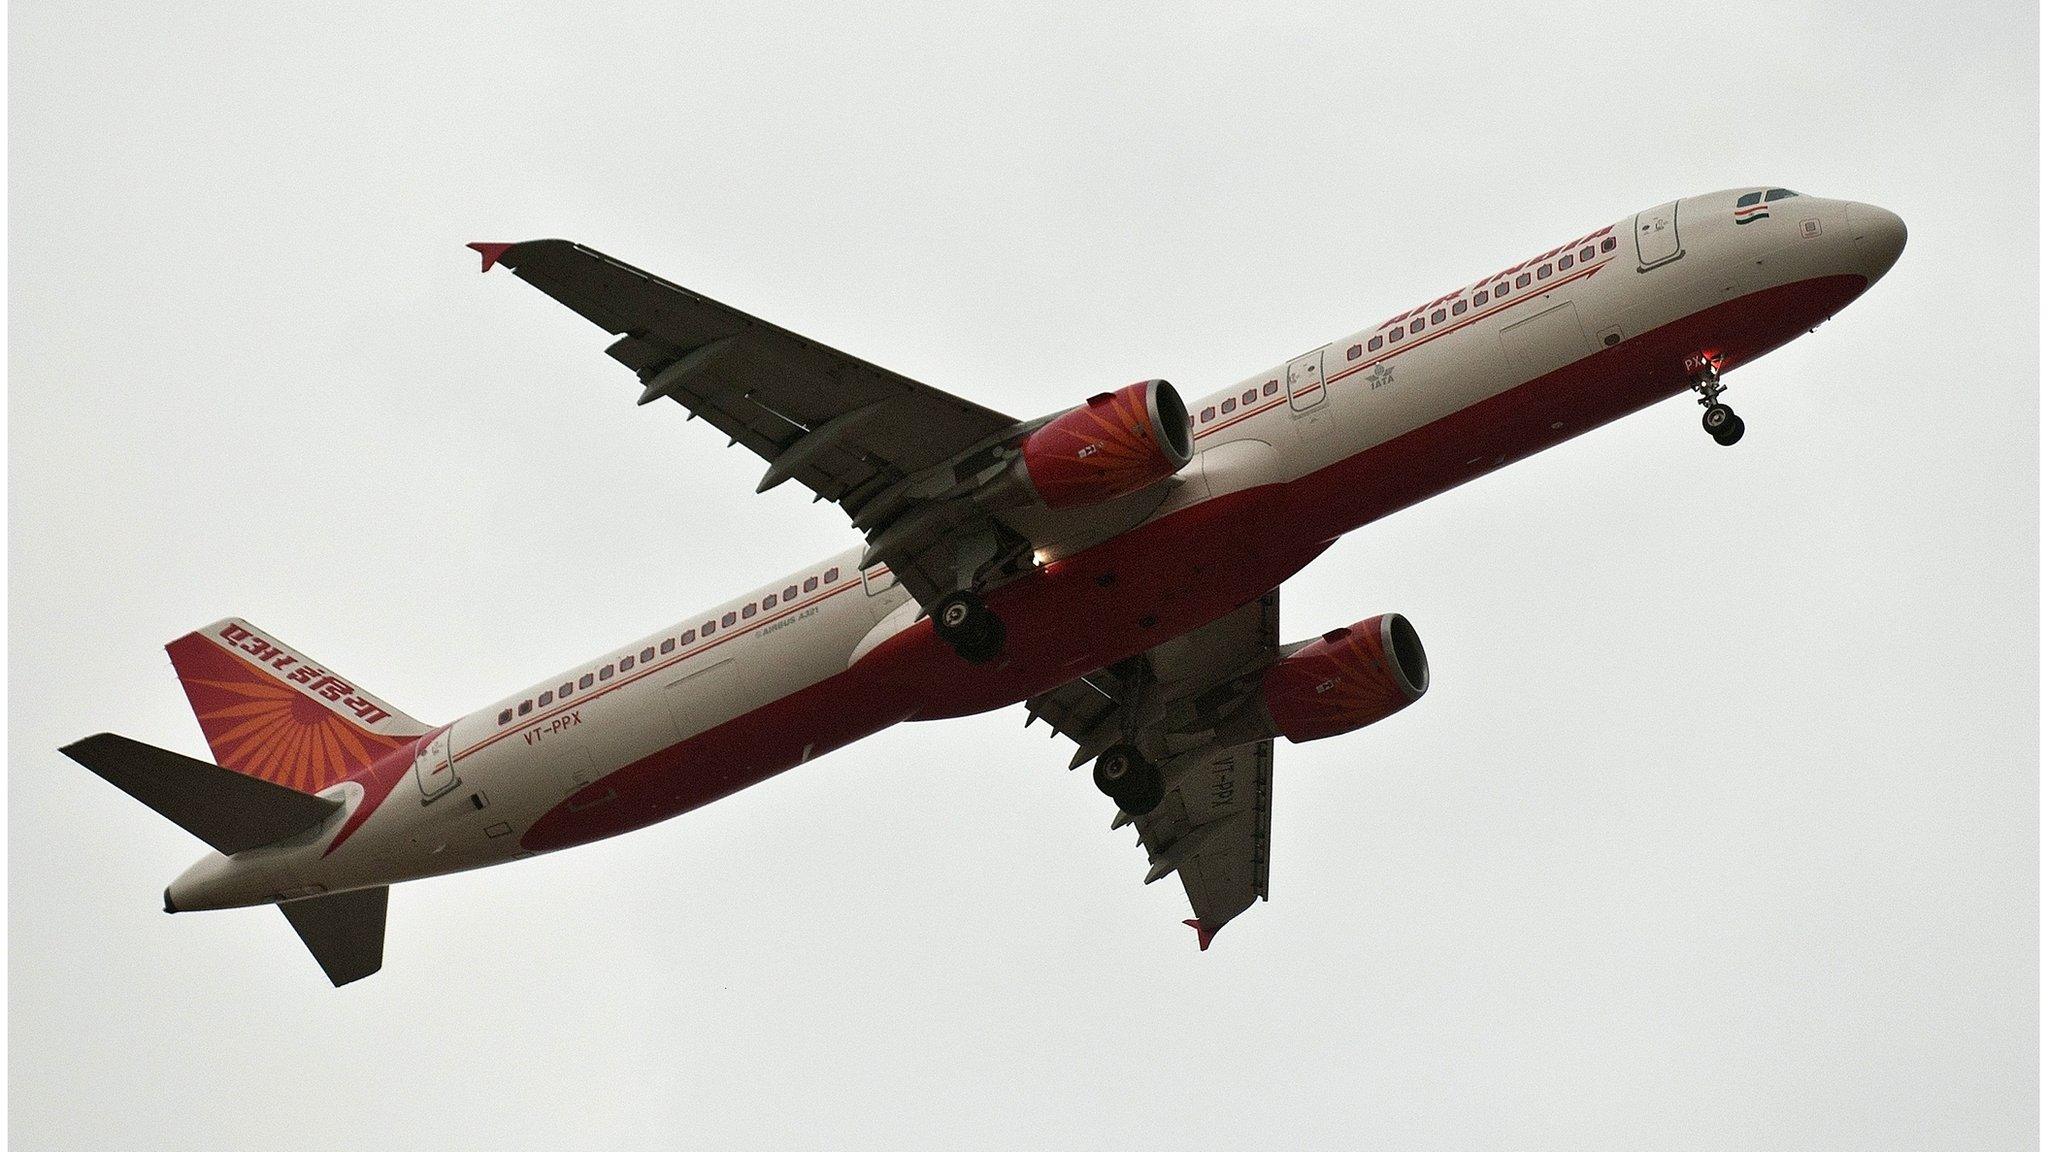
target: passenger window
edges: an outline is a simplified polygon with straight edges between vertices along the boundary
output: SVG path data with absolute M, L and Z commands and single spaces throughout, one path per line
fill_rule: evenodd
M 1567 253 L 1558 260 L 1558 267 L 1559 271 L 1567 270 L 1573 265 L 1575 257 L 1571 254 Z
M 803 591 L 806 593 L 814 592 L 819 586 L 819 582 L 818 578 L 814 576 L 806 579 L 803 584 Z
M 721 625 L 725 627 L 730 627 L 734 625 L 738 617 L 736 613 L 730 612 L 726 612 L 721 619 Z
M 620 672 L 630 671 L 635 665 L 635 657 L 629 655 L 618 660 L 618 668 Z
M 574 686 L 573 682 L 565 682 L 557 691 L 557 695 L 558 699 L 565 699 L 572 694 Z
M 761 600 L 761 607 L 765 609 L 774 607 L 778 602 L 777 594 L 771 593 Z
M 1445 309 L 1441 308 L 1437 308 L 1431 314 L 1428 321 L 1432 324 L 1442 323 L 1446 317 L 1447 313 Z
M 608 664 L 600 669 L 598 673 L 598 678 L 601 682 L 612 678 L 615 672 L 615 668 Z
M 1601 241 L 1600 250 L 1603 252 L 1610 252 L 1614 250 L 1617 245 L 1616 239 L 1612 237 L 1607 237 Z
M 656 649 L 651 646 L 644 649 L 640 655 L 640 662 L 645 663 L 650 662 L 655 659 L 656 653 Z
M 1509 293 L 1510 287 L 1509 283 L 1505 280 L 1495 284 L 1493 290 L 1494 297 L 1497 299 Z
M 1254 390 L 1249 390 L 1241 396 L 1241 401 L 1244 405 L 1249 406 L 1257 401 L 1258 393 L 1255 388 Z
M 1461 299 L 1454 302 L 1451 309 L 1452 316 L 1461 315 L 1467 310 L 1468 306 L 1465 300 Z
M 523 716 L 527 715 L 533 710 L 533 702 L 529 700 L 520 703 L 517 709 L 518 715 Z
M 782 594 L 782 597 L 785 602 L 793 600 L 798 596 L 798 590 L 797 586 L 793 584 L 785 589 Z
M 1480 290 L 1475 294 L 1473 302 L 1475 306 L 1481 306 L 1487 303 L 1490 297 L 1488 292 L 1484 290 Z
M 666 655 L 672 653 L 676 648 L 678 641 L 673 638 L 666 638 L 661 642 L 660 649 L 661 654 Z
M 1750 206 L 1757 204 L 1761 199 L 1763 194 L 1759 191 L 1745 194 L 1738 198 L 1737 204 L 1738 208 Z
M 756 606 L 750 603 L 744 606 L 740 614 L 743 619 L 750 619 L 756 614 L 757 610 Z
M 1224 400 L 1220 406 L 1220 411 L 1225 414 L 1235 411 L 1237 404 L 1236 398 Z
M 1396 342 L 1404 338 L 1405 332 L 1403 328 L 1395 327 L 1388 335 L 1389 342 Z
M 1269 380 L 1263 387 L 1263 393 L 1268 396 L 1275 395 L 1279 389 L 1278 380 Z M 1354 351 L 1356 350 L 1356 346 L 1354 346 Z
M 1358 345 L 1351 345 L 1346 352 L 1346 357 L 1347 361 L 1356 360 L 1362 353 L 1362 346 Z
M 1522 273 L 1517 276 L 1514 282 L 1515 288 L 1520 288 L 1527 287 L 1530 283 L 1532 278 L 1529 273 Z
M 1553 270 L 1551 265 L 1547 263 L 1539 267 L 1536 275 L 1538 279 L 1543 279 L 1547 278 L 1551 275 Z
M 716 621 L 705 621 L 702 627 L 702 635 L 709 637 L 714 633 L 717 627 Z
M 550 690 L 541 694 L 537 701 L 537 705 L 544 708 L 551 704 L 554 698 L 554 692 Z
M 1369 341 L 1367 346 L 1369 351 L 1377 351 L 1384 345 L 1384 338 L 1376 335 Z
M 1213 406 L 1204 408 L 1201 413 L 1200 418 L 1201 422 L 1209 422 L 1216 416 L 1216 410 Z
M 509 708 L 499 713 L 498 722 L 501 725 L 507 724 L 513 719 L 513 711 Z
M 825 583 L 828 584 L 835 582 L 839 578 L 840 574 L 839 568 L 835 566 L 826 571 L 823 578 Z
M 1425 323 L 1422 318 L 1418 317 L 1409 324 L 1407 331 L 1411 334 L 1417 333 L 1421 330 Z
M 1595 255 L 1595 248 L 1591 245 L 1587 245 L 1580 250 L 1578 254 L 1578 259 L 1582 262 L 1591 260 Z
M 578 681 L 578 687 L 582 689 L 588 689 L 593 685 L 595 678 L 592 674 L 583 674 Z
M 681 644 L 686 645 L 693 643 L 697 636 L 697 629 L 689 629 L 684 632 L 679 640 Z

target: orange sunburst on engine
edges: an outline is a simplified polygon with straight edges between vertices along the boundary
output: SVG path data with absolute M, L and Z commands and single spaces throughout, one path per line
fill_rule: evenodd
M 1275 731 L 1293 742 L 1304 742 L 1356 730 L 1398 712 L 1419 698 L 1427 688 L 1427 667 L 1412 629 L 1400 617 L 1378 617 L 1327 634 L 1274 665 L 1262 684 L 1262 696 Z M 1393 647 L 1413 641 L 1406 655 L 1407 668 Z M 1390 634 L 1400 637 L 1391 645 Z
M 1033 487 L 1046 505 L 1055 508 L 1084 506 L 1141 490 L 1175 473 L 1189 458 L 1185 430 L 1185 411 L 1164 381 L 1144 381 L 1098 396 L 1052 420 L 1034 432 L 1023 445 L 1024 461 Z M 1183 427 L 1176 431 L 1171 426 L 1175 416 Z

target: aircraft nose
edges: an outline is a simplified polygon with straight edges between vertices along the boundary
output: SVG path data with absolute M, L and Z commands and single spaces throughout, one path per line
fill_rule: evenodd
M 1894 213 L 1874 205 L 1852 202 L 1847 209 L 1848 229 L 1857 260 L 1870 281 L 1874 282 L 1885 274 L 1896 263 L 1907 241 L 1907 229 L 1902 219 Z

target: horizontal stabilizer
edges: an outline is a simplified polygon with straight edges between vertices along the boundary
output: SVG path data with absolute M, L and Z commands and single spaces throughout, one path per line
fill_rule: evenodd
M 338 987 L 370 975 L 381 969 L 389 890 L 387 886 L 285 902 L 278 906 L 333 984 Z
M 64 747 L 60 751 L 227 856 L 314 829 L 342 804 L 337 800 L 313 795 L 117 735 L 102 732 Z

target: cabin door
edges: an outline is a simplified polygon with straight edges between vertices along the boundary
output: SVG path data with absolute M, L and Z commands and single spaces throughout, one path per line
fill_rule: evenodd
M 1677 202 L 1671 202 L 1640 213 L 1635 218 L 1636 241 L 1639 258 L 1639 270 L 1644 271 L 1675 260 L 1683 255 L 1677 224 Z

